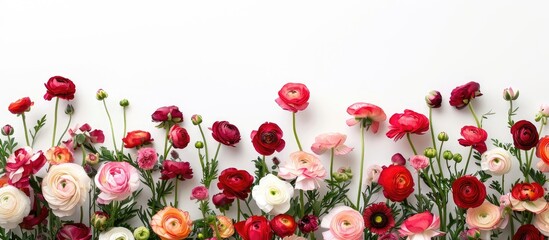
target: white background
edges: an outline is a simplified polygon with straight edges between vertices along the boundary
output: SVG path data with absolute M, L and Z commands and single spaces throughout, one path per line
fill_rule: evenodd
M 103 2 L 45 1 L 36 2 L 0 1 L 0 80 L 2 84 L 0 124 L 12 123 L 21 144 L 23 140 L 21 120 L 7 111 L 8 104 L 27 95 L 36 103 L 28 115 L 29 124 L 47 113 L 49 120 L 39 136 L 38 149 L 46 150 L 51 141 L 53 102 L 42 100 L 46 89 L 43 85 L 51 76 L 62 75 L 74 81 L 77 88 L 76 98 L 71 102 L 76 108 L 75 123 L 89 123 L 92 127 L 104 129 L 106 136 L 106 146 L 112 146 L 107 118 L 101 103 L 95 100 L 95 92 L 101 87 L 109 93 L 108 104 L 114 119 L 119 144 L 122 130 L 121 110 L 118 106 L 119 99 L 126 98 L 131 102 L 128 114 L 128 130 L 142 129 L 153 133 L 157 150 L 162 150 L 162 131 L 155 128 L 149 116 L 159 106 L 178 105 L 186 117 L 183 126 L 188 129 L 193 142 L 199 139 L 198 129 L 190 123 L 190 116 L 196 113 L 203 114 L 205 127 L 218 120 L 226 120 L 238 126 L 243 140 L 234 148 L 223 147 L 220 153 L 221 170 L 230 166 L 252 170 L 251 160 L 258 157 L 250 142 L 250 132 L 266 121 L 276 122 L 284 131 L 287 144 L 284 152 L 274 154 L 283 161 L 297 148 L 291 130 L 291 114 L 281 109 L 274 101 L 280 88 L 287 82 L 302 82 L 311 90 L 310 107 L 297 115 L 297 125 L 302 144 L 308 149 L 318 134 L 328 132 L 340 132 L 348 135 L 348 145 L 356 148 L 350 155 L 337 159 L 336 166 L 352 166 L 356 176 L 351 187 L 357 187 L 360 146 L 358 127 L 346 127 L 346 108 L 352 103 L 362 101 L 375 104 L 383 108 L 389 117 L 394 113 L 409 109 L 428 114 L 423 98 L 428 91 L 435 89 L 443 93 L 444 105 L 434 113 L 436 131 L 448 131 L 455 151 L 466 155 L 468 149 L 456 145 L 462 125 L 475 125 L 466 109 L 459 111 L 452 108 L 447 103 L 451 89 L 472 80 L 479 82 L 484 95 L 473 103 L 478 113 L 497 112 L 484 122 L 490 136 L 510 142 L 506 120 L 507 106 L 501 96 L 502 90 L 510 86 L 521 91 L 519 117 L 532 120 L 541 103 L 549 103 L 546 92 L 549 75 L 549 16 L 547 12 L 548 3 L 500 1 L 358 1 L 333 2 L 317 1 L 192 1 L 145 2 L 137 1 L 107 1 Z M 405 141 L 394 142 L 384 136 L 388 125 L 386 121 L 377 135 L 366 134 L 366 165 L 390 163 L 390 157 L 397 151 L 408 157 L 412 154 Z M 182 198 L 187 200 L 190 189 L 199 183 L 200 167 L 192 144 L 180 153 L 183 159 L 192 163 L 196 178 L 183 184 Z M 429 142 L 427 135 L 414 138 L 418 149 L 423 149 Z M 183 208 L 198 217 L 197 205 L 186 202 Z M 61 114 L 60 129 L 65 126 L 67 118 Z M 516 180 L 518 169 L 514 169 L 509 182 Z M 328 156 L 320 156 L 327 165 Z M 214 184 L 210 192 L 216 193 L 217 189 Z M 352 190 L 351 200 L 357 195 Z

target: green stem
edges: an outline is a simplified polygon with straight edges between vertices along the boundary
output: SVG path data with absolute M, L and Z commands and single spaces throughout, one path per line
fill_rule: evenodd
M 26 123 L 26 118 L 25 113 L 23 113 L 21 114 L 22 118 L 23 124 L 25 134 L 25 138 L 26 140 L 27 146 L 31 146 L 30 143 L 28 135 L 28 131 Z
M 466 165 L 463 171 L 463 175 L 464 175 L 468 172 L 467 171 L 471 157 L 473 149 L 472 145 L 470 148 L 470 149 L 466 163 Z
M 294 113 L 296 112 L 292 113 L 292 123 L 294 136 L 296 140 L 299 150 L 300 151 L 302 151 L 302 147 L 299 140 L 296 129 L 296 113 Z
M 111 130 L 111 134 L 116 155 L 118 154 L 118 149 L 117 147 L 115 135 L 113 126 L 112 119 L 106 104 L 106 101 L 103 99 L 102 101 L 108 118 Z
M 417 156 L 417 152 L 415 148 L 411 139 L 410 133 L 406 133 L 406 136 L 412 150 L 415 156 L 416 154 Z
M 123 132 L 122 136 L 125 137 L 127 132 L 127 120 L 126 107 L 123 107 Z M 124 152 L 123 142 L 122 142 L 120 147 L 121 151 L 122 156 Z
M 152 198 L 153 199 L 152 204 L 151 212 L 154 216 L 155 213 L 156 203 L 156 194 L 155 185 L 154 181 L 152 177 L 151 170 L 145 170 L 147 178 L 147 180 L 149 183 L 150 188 L 151 186 Z
M 509 100 L 510 106 L 508 112 L 508 121 L 509 127 L 512 127 L 512 117 L 513 107 L 513 103 L 512 99 Z
M 356 210 L 359 210 L 360 208 L 360 203 L 363 180 L 364 161 L 365 155 L 365 133 L 364 124 L 361 123 L 360 132 L 361 130 L 361 162 L 360 171 L 359 182 L 356 205 Z
M 52 147 L 55 146 L 55 142 L 57 126 L 58 112 L 59 98 L 57 97 L 56 99 L 54 115 L 54 124 L 52 140 Z
M 525 155 L 525 161 L 527 168 L 526 168 L 524 173 L 525 179 L 525 180 L 528 184 L 530 182 L 529 179 L 529 173 L 528 175 L 530 168 L 531 162 L 528 157 L 528 151 L 526 150 L 524 151 Z
M 240 199 L 237 198 L 237 222 L 240 222 L 241 208 L 240 203 Z
M 81 210 L 80 215 L 80 223 L 83 223 L 83 215 L 84 209 L 82 204 L 80 207 L 80 212 Z
M 64 136 L 68 130 L 72 121 L 72 115 L 69 115 L 69 118 L 68 123 L 62 134 L 59 139 L 57 143 L 57 145 L 60 145 L 62 140 Z
M 214 160 L 217 160 L 218 155 L 220 150 L 221 144 L 222 143 L 218 143 L 218 145 L 214 156 Z
M 164 142 L 164 159 L 167 159 L 168 151 L 168 147 L 169 135 L 170 127 L 169 125 L 164 129 L 166 130 Z
M 249 202 L 248 201 L 244 201 L 248 210 L 250 213 L 250 215 L 253 215 L 253 210 L 252 212 L 250 205 L 249 207 Z
M 300 190 L 300 207 L 301 205 L 300 212 L 300 218 L 304 217 L 305 213 L 304 196 L 304 191 L 302 190 Z
M 206 231 L 208 225 L 206 216 L 206 212 L 204 208 L 202 206 L 204 205 L 204 201 L 202 200 L 200 200 L 200 209 L 204 220 L 203 235 L 204 236 L 206 236 L 207 232 Z M 216 220 L 214 229 L 216 232 L 217 234 L 217 220 Z
M 505 174 L 503 174 L 502 177 L 502 185 L 501 183 L 502 188 L 501 190 L 503 191 L 499 193 L 502 195 L 503 195 L 505 191 Z
M 174 207 L 177 208 L 178 208 L 178 182 L 179 182 L 177 178 L 175 180 L 175 188 L 174 192 L 175 194 L 174 203 Z
M 471 112 L 474 118 L 478 128 L 481 128 L 482 125 L 481 124 L 477 116 L 478 115 L 476 115 L 471 102 L 470 101 L 468 105 L 467 103 L 469 109 Z
M 330 169 L 330 178 L 333 183 L 333 180 L 334 182 L 333 175 L 334 170 L 333 172 L 334 160 L 334 148 L 331 149 L 331 154 Z
M 417 183 L 418 187 L 418 194 L 421 195 L 421 180 L 420 171 L 418 171 L 417 174 L 418 179 Z
M 207 143 L 204 133 L 200 124 L 198 124 L 199 130 L 201 134 L 203 140 L 205 152 L 206 161 L 209 161 L 209 159 Z

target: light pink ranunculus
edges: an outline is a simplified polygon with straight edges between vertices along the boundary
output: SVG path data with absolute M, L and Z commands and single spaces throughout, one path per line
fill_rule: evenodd
M 208 189 L 204 186 L 200 185 L 193 188 L 192 190 L 190 199 L 193 200 L 207 200 L 209 196 L 209 194 Z
M 440 236 L 444 235 L 444 233 L 439 231 L 440 224 L 440 220 L 438 216 L 436 216 L 429 212 L 424 212 L 413 215 L 405 220 L 402 224 L 399 232 L 402 237 L 408 236 L 407 240 L 427 240 L 433 237 Z
M 548 236 L 549 236 L 549 209 L 546 210 L 538 214 L 536 214 L 532 223 L 543 235 Z
M 55 215 L 59 217 L 70 216 L 75 213 L 76 209 L 81 206 L 86 201 L 91 185 L 91 181 L 86 172 L 81 165 L 73 163 L 63 163 L 56 165 L 52 165 L 42 182 L 42 190 L 44 198 Z
M 495 148 L 482 153 L 481 168 L 482 170 L 491 172 L 494 175 L 502 175 L 507 173 L 510 171 L 512 164 L 511 156 L 509 152 L 502 148 Z
M 321 227 L 329 230 L 322 232 L 323 238 L 326 240 L 338 240 L 342 239 L 349 240 L 355 240 L 363 238 L 363 232 L 365 227 L 364 223 L 364 219 L 361 213 L 347 206 L 339 206 L 334 208 L 327 214 L 323 218 L 321 222 Z
M 369 185 L 374 182 L 377 183 L 378 180 L 381 172 L 383 170 L 381 166 L 377 165 L 372 165 L 367 168 L 366 172 L 365 185 Z
M 357 124 L 362 121 L 366 121 L 371 129 L 373 133 L 377 133 L 381 122 L 385 121 L 387 117 L 384 111 L 379 107 L 375 105 L 367 103 L 362 102 L 358 102 L 353 104 L 347 108 L 347 113 L 354 117 L 349 119 L 346 122 L 348 126 L 352 126 Z
M 413 168 L 417 171 L 423 170 L 429 166 L 429 159 L 426 157 L 422 155 L 415 155 L 410 158 L 410 163 Z
M 549 104 L 543 104 L 540 106 L 540 110 L 539 112 L 542 116 L 547 117 L 549 117 Z
M 278 176 L 282 178 L 287 180 L 291 180 L 296 179 L 295 185 L 295 189 L 308 190 L 313 190 L 319 188 L 319 182 L 323 180 L 326 175 L 326 171 L 324 167 L 320 161 L 317 157 L 311 154 L 302 151 L 298 151 L 290 154 L 290 159 L 279 165 L 280 172 L 279 172 Z
M 154 148 L 148 147 L 143 147 L 145 148 L 140 148 L 137 153 L 138 154 L 137 161 L 139 167 L 145 170 L 149 170 L 153 169 L 158 160 L 158 157 L 156 152 Z
M 103 204 L 107 204 L 114 200 L 119 201 L 124 200 L 140 187 L 139 173 L 138 170 L 127 162 L 108 162 L 102 165 L 101 165 L 95 178 L 96 186 L 102 191 L 98 196 L 98 203 Z
M 315 143 L 311 146 L 311 150 L 316 154 L 319 155 L 325 152 L 325 151 L 333 149 L 335 155 L 343 155 L 348 153 L 354 149 L 344 145 L 347 136 L 345 134 L 337 133 L 326 133 L 320 135 L 315 138 Z
M 466 222 L 470 228 L 476 228 L 480 230 L 486 230 L 484 231 L 492 230 L 500 226 L 503 220 L 502 215 L 502 211 L 499 206 L 493 204 L 486 200 L 485 200 L 483 204 L 478 207 L 474 208 L 468 208 L 466 215 Z

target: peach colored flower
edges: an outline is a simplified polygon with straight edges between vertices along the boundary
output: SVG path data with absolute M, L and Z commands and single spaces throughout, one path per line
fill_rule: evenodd
M 362 102 L 358 102 L 353 104 L 347 108 L 347 113 L 354 117 L 349 119 L 346 122 L 348 126 L 352 126 L 357 124 L 363 121 L 366 123 L 366 127 L 371 129 L 373 133 L 377 133 L 381 122 L 385 121 L 387 117 L 384 111 L 379 107 L 375 105 L 367 103 Z
M 235 231 L 232 219 L 228 217 L 221 215 L 219 215 L 215 217 L 217 218 L 216 226 L 212 225 L 210 225 L 210 226 L 215 233 L 216 228 L 217 229 L 217 233 L 219 233 L 219 237 L 223 239 L 231 237 L 234 233 Z
M 485 171 L 488 170 L 494 175 L 502 175 L 508 173 L 510 170 L 512 165 L 511 156 L 509 152 L 502 148 L 495 148 L 490 150 L 483 153 L 481 163 L 481 169 Z
M 440 226 L 440 220 L 438 216 L 436 216 L 429 212 L 424 212 L 413 215 L 405 220 L 402 224 L 399 232 L 401 237 L 408 236 L 407 240 L 427 240 L 433 237 L 440 236 L 444 235 L 444 233 L 439 231 L 438 230 Z
M 177 240 L 186 238 L 190 233 L 192 229 L 192 221 L 188 212 L 172 207 L 168 206 L 163 209 L 155 214 L 152 218 L 150 223 L 153 231 L 163 240 Z
M 91 179 L 90 179 L 81 165 L 73 163 L 64 163 L 52 166 L 42 182 L 42 190 L 44 198 L 48 203 L 52 211 L 55 215 L 60 217 L 69 216 L 75 213 L 76 209 L 84 203 L 88 197 L 88 193 L 91 187 Z
M 466 222 L 470 228 L 476 228 L 480 230 L 492 230 L 500 226 L 504 218 L 503 219 L 502 213 L 500 207 L 493 204 L 486 200 L 479 207 L 473 208 L 468 208 L 466 215 Z
M 319 181 L 322 181 L 326 175 L 326 171 L 324 167 L 320 161 L 317 157 L 311 154 L 302 151 L 298 151 L 290 154 L 290 160 L 285 162 L 279 166 L 280 171 L 278 175 L 280 177 L 287 180 L 291 180 L 296 179 L 295 185 L 295 189 L 307 190 L 311 190 L 319 188 Z
M 546 236 L 549 236 L 549 209 L 546 210 L 538 214 L 536 214 L 532 223 L 540 232 Z
M 315 138 L 315 143 L 311 146 L 311 150 L 316 154 L 319 155 L 325 152 L 325 151 L 333 149 L 335 155 L 344 155 L 348 153 L 354 149 L 344 145 L 347 136 L 345 134 L 337 133 L 326 133 L 320 135 Z
M 334 208 L 327 214 L 323 218 L 321 222 L 321 227 L 329 229 L 323 232 L 322 234 L 325 240 L 332 240 L 330 239 L 338 240 L 340 239 L 351 240 L 363 239 L 363 233 L 365 226 L 363 217 L 361 213 L 347 206 L 339 206 Z
M 72 152 L 67 148 L 63 146 L 55 146 L 53 147 L 52 147 L 46 151 L 45 156 L 50 165 L 57 165 L 63 163 L 70 163 L 74 162 L 74 160 Z

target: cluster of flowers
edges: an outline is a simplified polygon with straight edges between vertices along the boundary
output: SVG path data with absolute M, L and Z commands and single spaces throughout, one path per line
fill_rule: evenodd
M 44 100 L 56 100 L 51 148 L 44 151 L 32 149 L 36 137 L 46 121 L 45 115 L 31 130 L 27 129 L 26 115 L 35 103 L 27 96 L 9 104 L 9 112 L 21 117 L 25 135 L 23 147 L 14 139 L 14 128 L 9 124 L 1 128 L 4 137 L 0 143 L 0 239 L 98 239 L 103 240 L 136 239 L 155 239 L 170 240 L 190 238 L 207 239 L 237 238 L 247 240 L 280 238 L 287 239 L 315 239 L 318 234 L 325 239 L 485 239 L 501 236 L 507 228 L 513 239 L 545 239 L 549 234 L 549 206 L 543 185 L 548 181 L 544 172 L 549 172 L 549 136 L 540 137 L 549 116 L 549 106 L 543 105 L 534 120 L 540 123 L 539 130 L 528 120 L 513 121 L 517 108 L 512 106 L 519 94 L 510 88 L 504 90 L 504 99 L 509 103 L 508 122 L 513 143 L 504 143 L 492 138 L 493 148 L 487 144 L 488 136 L 481 124 L 491 113 L 477 117 L 471 102 L 482 94 L 478 83 L 472 82 L 456 87 L 451 93 L 449 104 L 458 109 L 469 108 L 476 124 L 463 126 L 458 144 L 469 150 L 466 160 L 460 153 L 443 148 L 450 138 L 446 132 L 434 133 L 432 111 L 442 106 L 442 97 L 439 91 L 431 91 L 425 98 L 429 111 L 428 116 L 408 109 L 390 116 L 387 137 L 398 141 L 406 137 L 414 154 L 407 159 L 398 152 L 391 157 L 392 164 L 385 166 L 372 165 L 365 169 L 364 137 L 366 132 L 377 133 L 387 117 L 383 109 L 373 104 L 361 102 L 350 105 L 347 110 L 351 118 L 346 121 L 348 126 L 359 126 L 362 143 L 357 198 L 354 202 L 348 195 L 354 175 L 349 167 L 334 170 L 334 157 L 350 153 L 354 149 L 345 145 L 346 135 L 339 133 L 318 134 L 308 153 L 303 149 L 296 130 L 296 114 L 309 106 L 310 90 L 302 83 L 288 83 L 281 88 L 275 101 L 283 109 L 292 113 L 293 129 L 297 150 L 282 161 L 275 157 L 268 163 L 265 158 L 287 148 L 282 129 L 274 122 L 265 122 L 250 134 L 253 146 L 259 156 L 253 163 L 256 169 L 254 173 L 232 167 L 218 172 L 218 154 L 221 146 L 235 147 L 241 140 L 240 129 L 227 121 L 215 121 L 209 129 L 218 146 L 214 156 L 210 155 L 201 115 L 193 115 L 190 120 L 198 129 L 202 138 L 195 143 L 201 168 L 200 186 L 194 186 L 188 200 L 196 202 L 203 218 L 193 220 L 179 202 L 178 183 L 193 178 L 195 174 L 189 163 L 180 159 L 178 151 L 187 147 L 192 139 L 182 124 L 185 118 L 177 106 L 160 107 L 150 116 L 165 133 L 164 148 L 160 151 L 148 145 L 154 141 L 150 132 L 142 130 L 126 131 L 126 110 L 129 100 L 119 101 L 124 113 L 123 143 L 119 146 L 106 103 L 108 94 L 100 88 L 95 97 L 103 103 L 111 128 L 113 150 L 101 145 L 106 141 L 103 131 L 86 124 L 70 129 L 74 108 L 68 103 L 65 112 L 70 119 L 61 137 L 56 137 L 59 100 L 73 100 L 76 89 L 73 81 L 56 75 L 48 80 Z M 417 152 L 413 138 L 429 132 L 433 145 L 427 146 L 422 154 Z M 505 185 L 506 175 L 517 162 L 524 178 L 512 180 L 509 186 Z M 152 195 L 144 205 L 138 205 L 143 189 Z M 329 170 L 325 166 L 319 156 L 328 153 L 330 157 Z M 385 201 L 372 202 L 373 196 L 381 192 Z M 471 160 L 481 169 L 469 172 Z M 210 196 L 212 182 L 216 183 L 218 192 Z M 143 226 L 135 227 L 130 225 L 137 218 Z M 233 217 L 228 211 L 234 204 L 237 208 Z M 532 168 L 534 155 L 541 160 Z M 325 185 L 327 191 L 319 191 Z

